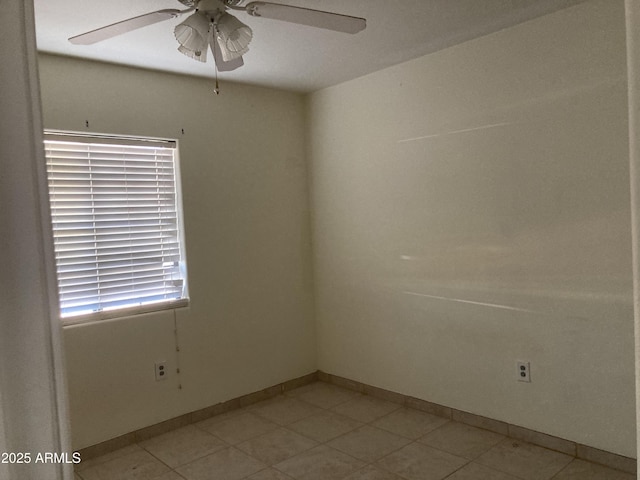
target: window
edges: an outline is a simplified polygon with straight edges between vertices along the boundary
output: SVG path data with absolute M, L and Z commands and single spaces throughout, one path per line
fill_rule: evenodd
M 116 316 L 163 308 L 187 305 L 186 267 L 181 222 L 178 151 L 176 141 L 77 134 L 47 131 L 44 136 L 61 314 L 62 318 L 73 317 L 73 321 L 85 318 L 79 315 Z

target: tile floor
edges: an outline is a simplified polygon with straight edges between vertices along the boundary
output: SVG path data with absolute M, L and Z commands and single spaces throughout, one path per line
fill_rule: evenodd
M 567 455 L 508 438 L 504 436 L 360 394 L 325 383 L 317 382 L 251 406 L 202 421 L 81 463 L 76 468 L 76 480 L 438 480 L 634 480 L 635 476 L 572 458 Z

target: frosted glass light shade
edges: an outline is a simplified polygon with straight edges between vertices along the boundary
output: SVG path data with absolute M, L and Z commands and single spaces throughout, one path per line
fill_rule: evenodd
M 178 51 L 188 57 L 201 62 L 206 63 L 207 59 L 207 50 L 206 45 L 204 50 L 200 50 L 192 51 L 181 45 L 178 47 Z
M 208 35 L 210 23 L 208 18 L 203 14 L 196 12 L 175 27 L 174 32 L 175 37 L 180 44 L 179 51 L 189 57 L 206 63 L 207 48 L 208 46 Z
M 222 56 L 225 62 L 238 58 L 248 52 L 248 47 L 253 35 L 252 30 L 246 25 L 233 16 L 225 13 L 220 16 L 216 22 L 216 35 Z

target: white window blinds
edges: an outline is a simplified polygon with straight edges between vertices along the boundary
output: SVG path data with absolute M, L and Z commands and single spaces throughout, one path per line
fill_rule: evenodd
M 177 178 L 177 151 L 175 142 L 45 133 L 45 148 L 61 310 L 63 317 L 137 306 L 178 301 L 186 298 L 185 258 L 182 250 L 179 192 Z

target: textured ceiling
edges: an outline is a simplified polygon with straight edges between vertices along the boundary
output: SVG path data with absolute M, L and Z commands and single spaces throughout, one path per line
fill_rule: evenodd
M 241 12 L 233 13 L 254 30 L 249 52 L 244 57 L 245 65 L 236 71 L 221 73 L 220 79 L 302 92 L 313 91 L 370 73 L 395 64 L 414 58 L 580 3 L 586 0 L 282 0 L 276 2 L 367 18 L 367 29 L 355 35 L 351 35 L 249 16 Z M 66 38 L 130 17 L 165 8 L 184 8 L 176 0 L 111 0 L 107 2 L 95 0 L 34 0 L 36 16 L 36 31 L 39 51 L 192 75 L 214 77 L 214 67 L 211 59 L 205 64 L 189 59 L 177 51 L 172 29 L 181 19 L 173 19 L 89 46 L 71 45 Z

